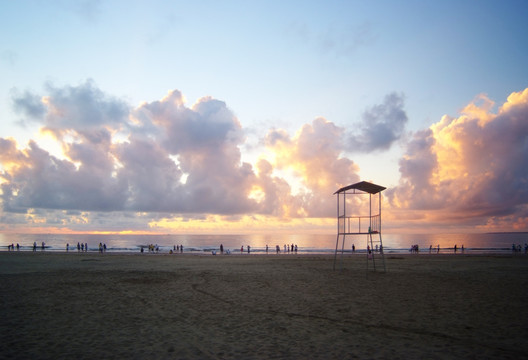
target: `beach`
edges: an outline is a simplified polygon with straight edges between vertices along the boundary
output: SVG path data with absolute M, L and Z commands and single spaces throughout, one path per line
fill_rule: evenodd
M 509 359 L 528 358 L 528 257 L 523 254 L 499 255 L 448 255 L 408 254 L 386 255 L 386 273 L 378 260 L 377 271 L 366 270 L 366 255 L 349 254 L 339 258 L 334 271 L 334 255 L 201 255 L 0 252 L 1 326 L 0 353 L 2 358 L 61 359 L 113 358 L 118 359 L 328 359 L 379 358 L 404 359 L 494 358 Z

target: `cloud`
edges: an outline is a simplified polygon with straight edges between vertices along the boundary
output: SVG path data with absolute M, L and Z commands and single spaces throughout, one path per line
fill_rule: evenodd
M 382 104 L 376 105 L 365 112 L 362 117 L 362 122 L 358 124 L 359 132 L 350 134 L 348 141 L 347 148 L 350 152 L 369 152 L 383 150 L 388 150 L 392 145 L 396 141 L 403 135 L 406 124 L 408 120 L 404 107 L 404 99 L 403 94 L 391 93 L 386 95 Z
M 131 141 L 116 145 L 115 154 L 123 166 L 118 172 L 118 178 L 128 185 L 129 194 L 125 208 L 129 210 L 140 211 L 176 211 L 181 205 L 181 200 L 178 195 L 183 192 L 183 185 L 180 181 L 182 172 L 175 162 L 170 159 L 167 154 L 155 141 L 132 138 Z
M 184 105 L 185 98 L 178 90 L 170 92 L 163 100 L 143 104 L 137 111 L 142 114 L 148 125 L 149 121 L 163 131 L 164 147 L 173 154 L 188 151 L 195 151 L 199 149 L 206 149 L 210 150 L 230 144 L 236 146 L 243 141 L 241 126 L 238 120 L 224 102 L 209 97 L 201 98 L 190 109 Z
M 21 94 L 14 88 L 11 95 L 14 110 L 22 115 L 30 118 L 30 120 L 41 119 L 45 115 L 46 109 L 45 105 L 42 102 L 40 97 L 28 91 Z
M 335 212 L 335 200 L 331 195 L 337 189 L 344 185 L 359 181 L 359 167 L 351 160 L 341 156 L 343 150 L 342 141 L 344 129 L 323 118 L 317 118 L 310 124 L 305 124 L 292 139 L 283 131 L 275 130 L 270 131 L 266 138 L 266 144 L 276 154 L 275 165 L 277 169 L 290 172 L 300 179 L 303 189 L 296 195 L 292 215 L 314 217 L 324 217 L 333 216 Z
M 98 130 L 103 127 L 117 131 L 127 124 L 130 110 L 130 106 L 124 101 L 106 94 L 95 86 L 93 80 L 88 80 L 77 86 L 56 87 L 49 83 L 45 87 L 46 96 L 39 95 L 26 90 L 22 94 L 16 89 L 11 90 L 11 98 L 14 110 L 23 116 L 22 124 L 32 121 L 37 122 L 53 133 L 57 133 L 58 138 L 67 131 L 83 132 L 87 133 L 93 130 Z
M 61 88 L 57 88 L 49 84 L 47 87 L 48 96 L 43 97 L 43 101 L 47 108 L 47 112 L 44 122 L 47 127 L 53 130 L 71 129 L 80 132 L 94 129 L 98 129 L 103 126 L 108 127 L 117 127 L 127 121 L 129 110 L 129 106 L 125 102 L 114 97 L 108 96 L 95 86 L 94 82 L 89 80 L 78 86 L 68 86 Z
M 153 124 L 158 130 L 156 137 L 166 155 L 176 157 L 180 171 L 188 175 L 185 184 L 179 187 L 178 196 L 174 200 L 173 211 L 184 212 L 207 212 L 227 214 L 241 213 L 255 210 L 256 203 L 247 197 L 252 186 L 251 182 L 255 176 L 251 165 L 241 162 L 240 146 L 244 140 L 240 124 L 238 120 L 224 102 L 208 97 L 200 99 L 190 109 L 184 105 L 184 99 L 179 91 L 171 91 L 163 100 L 143 104 L 138 110 L 145 124 Z
M 397 188 L 387 191 L 392 210 L 406 212 L 408 219 L 420 212 L 425 212 L 423 216 L 432 221 L 456 223 L 471 222 L 477 225 L 494 227 L 490 224 L 504 224 L 503 219 L 508 218 L 509 230 L 514 230 L 513 225 L 525 229 L 528 224 L 526 205 L 528 201 L 528 103 L 528 88 L 523 91 L 512 93 L 496 113 L 491 113 L 494 103 L 486 97 L 482 95 L 463 109 L 459 117 L 454 118 L 446 116 L 427 130 L 416 133 L 407 146 L 406 153 L 400 161 L 401 181 Z
M 251 163 L 243 161 L 241 149 L 247 147 L 247 140 L 240 122 L 225 102 L 205 96 L 189 107 L 181 91 L 173 90 L 159 100 L 143 103 L 136 107 L 103 92 L 91 80 L 76 86 L 46 87 L 44 96 L 13 91 L 13 105 L 19 113 L 40 123 L 42 133 L 52 134 L 61 150 L 50 152 L 35 139 L 22 148 L 12 138 L 0 138 L 0 218 L 5 226 L 27 226 L 76 229 L 163 228 L 186 222 L 186 226 L 217 226 L 224 221 L 261 227 L 264 219 L 274 219 L 275 226 L 310 226 L 309 219 L 333 219 L 335 215 L 335 189 L 361 180 L 359 166 L 344 154 L 351 150 L 372 151 L 387 149 L 403 135 L 407 119 L 402 95 L 393 93 L 364 113 L 359 133 L 350 135 L 345 129 L 322 117 L 305 124 L 293 135 L 282 129 L 271 129 L 260 139 L 261 155 Z M 418 225 L 467 226 L 505 230 L 526 229 L 528 224 L 528 94 L 528 89 L 510 95 L 494 114 L 494 103 L 485 96 L 480 96 L 462 110 L 458 117 L 445 116 L 438 122 L 409 136 L 400 163 L 401 179 L 397 187 L 386 190 L 386 212 L 394 227 Z
M 120 211 L 235 214 L 258 211 L 258 204 L 249 195 L 256 177 L 250 164 L 242 163 L 239 146 L 244 140 L 240 124 L 224 102 L 208 97 L 201 99 L 189 109 L 184 104 L 184 99 L 179 91 L 172 91 L 161 100 L 143 104 L 129 113 L 129 106 L 123 102 L 105 94 L 90 81 L 75 87 L 69 86 L 62 88 L 48 87 L 48 94 L 42 98 L 43 109 L 38 114 L 46 132 L 53 134 L 62 148 L 63 158 L 51 155 L 32 140 L 26 149 L 18 150 L 14 140 L 1 139 L 3 151 L 0 159 L 3 167 L 2 199 L 4 211 L 22 211 L 34 208 L 91 211 Z M 31 103 L 27 95 L 20 103 L 27 108 Z
M 58 209 L 95 210 L 109 211 L 120 209 L 125 201 L 125 187 L 107 173 L 111 170 L 103 165 L 93 164 L 82 165 L 78 170 L 71 161 L 58 159 L 39 147 L 34 141 L 29 142 L 29 147 L 23 150 L 12 150 L 17 147 L 13 140 L 2 139 L 2 146 L 12 149 L 0 156 L 4 171 L 1 175 L 2 202 L 5 211 L 13 211 L 18 212 L 34 208 Z M 101 159 L 110 156 L 102 151 L 95 154 Z
M 218 215 L 230 221 L 241 216 L 270 216 L 287 221 L 298 218 L 333 216 L 335 204 L 331 193 L 341 186 L 359 180 L 358 167 L 352 160 L 342 157 L 344 129 L 323 118 L 318 118 L 305 125 L 293 136 L 280 129 L 270 130 L 264 140 L 269 152 L 274 154 L 272 159 L 261 158 L 253 165 L 242 161 L 241 149 L 246 141 L 241 124 L 224 102 L 205 96 L 188 108 L 181 91 L 173 90 L 160 100 L 144 103 L 133 109 L 127 104 L 104 93 L 90 81 L 78 86 L 59 88 L 48 86 L 45 96 L 21 96 L 20 106 L 25 109 L 34 103 L 43 105 L 36 114 L 44 132 L 52 133 L 62 150 L 62 154 L 51 154 L 34 141 L 21 150 L 13 139 L 0 139 L 2 172 L 1 197 L 4 212 L 21 214 L 37 222 L 39 209 L 52 211 L 49 220 L 55 226 L 88 226 L 81 220 L 102 222 L 93 215 L 99 212 L 122 212 L 158 214 L 165 213 L 167 218 Z M 291 182 L 300 182 L 300 186 L 292 187 Z

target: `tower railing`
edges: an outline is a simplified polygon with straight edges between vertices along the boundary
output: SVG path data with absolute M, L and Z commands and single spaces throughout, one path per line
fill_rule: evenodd
M 376 233 L 381 231 L 381 215 L 365 216 L 346 216 L 342 215 L 338 217 L 339 229 L 339 234 L 361 234 Z

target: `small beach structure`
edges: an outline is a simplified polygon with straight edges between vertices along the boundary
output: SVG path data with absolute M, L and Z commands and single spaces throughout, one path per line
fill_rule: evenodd
M 337 196 L 337 233 L 336 246 L 333 267 L 335 271 L 340 240 L 341 242 L 341 260 L 345 251 L 345 243 L 347 237 L 357 237 L 366 236 L 367 244 L 366 252 L 367 262 L 367 272 L 371 265 L 373 270 L 376 270 L 376 257 L 380 257 L 384 271 L 386 271 L 382 239 L 381 214 L 381 192 L 386 189 L 385 187 L 364 181 L 340 188 L 333 194 Z

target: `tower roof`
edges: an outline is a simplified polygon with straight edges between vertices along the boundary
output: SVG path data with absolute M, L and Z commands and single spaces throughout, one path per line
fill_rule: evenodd
M 357 183 L 343 187 L 338 190 L 333 195 L 344 192 L 351 189 L 356 189 L 367 193 L 374 194 L 375 194 L 382 191 L 386 189 L 386 187 L 385 187 L 368 182 L 364 181 L 362 181 Z

